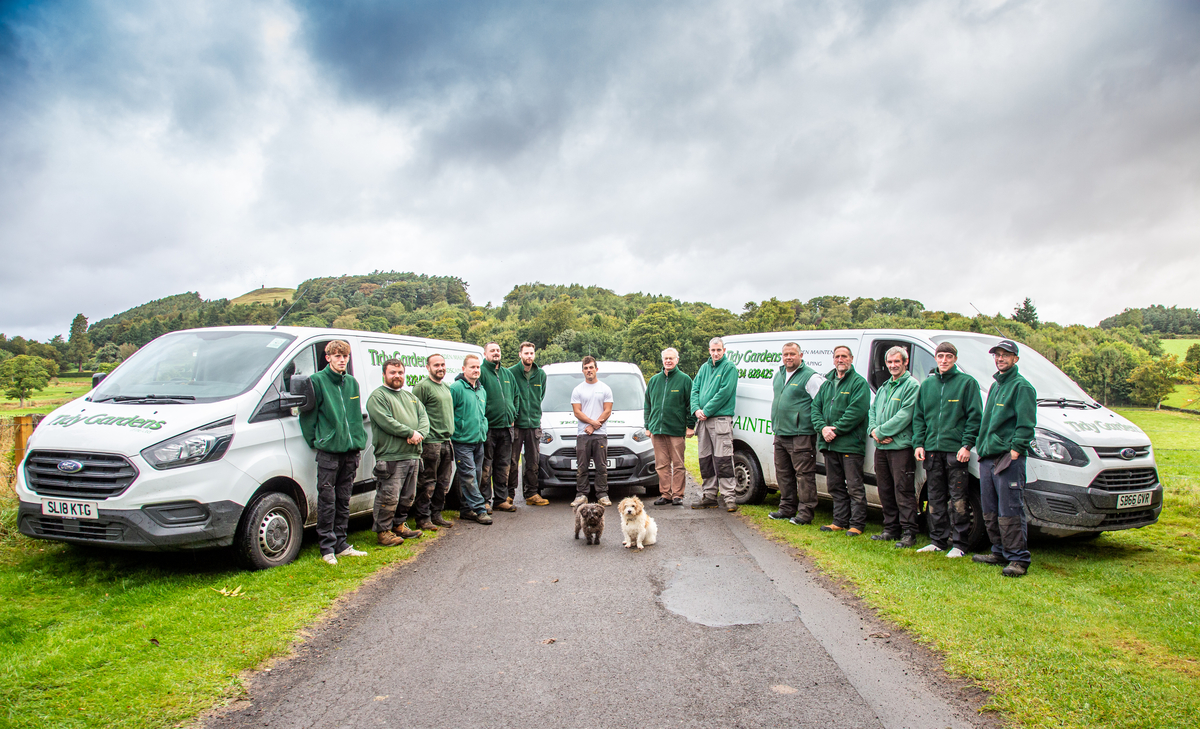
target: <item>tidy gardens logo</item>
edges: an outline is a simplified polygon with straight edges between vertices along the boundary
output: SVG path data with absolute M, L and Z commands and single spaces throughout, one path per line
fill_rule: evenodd
M 69 427 L 79 423 L 90 425 L 109 425 L 156 430 L 165 425 L 165 421 L 160 421 L 133 416 L 112 416 L 103 413 L 91 416 L 77 415 L 60 415 L 48 423 L 53 426 Z

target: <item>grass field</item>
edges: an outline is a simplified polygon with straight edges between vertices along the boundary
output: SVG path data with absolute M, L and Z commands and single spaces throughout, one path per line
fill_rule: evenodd
M 231 304 L 245 304 L 262 303 L 271 304 L 279 300 L 283 300 L 290 303 L 296 291 L 290 288 L 262 288 L 247 293 L 235 298 L 230 301 Z
M 1036 727 L 1195 727 L 1200 707 L 1200 539 L 1200 418 L 1166 411 L 1121 410 L 1152 437 L 1166 494 L 1161 522 L 1145 529 L 1110 533 L 1090 542 L 1055 540 L 1033 543 L 1033 564 L 1027 578 L 1002 579 L 997 568 L 894 548 L 890 544 L 818 532 L 815 525 L 830 520 L 828 507 L 819 508 L 814 526 L 802 527 L 766 519 L 779 498 L 773 494 L 765 505 L 745 508 L 741 512 L 763 532 L 806 553 L 829 575 L 846 580 L 868 605 L 943 655 L 950 672 L 975 680 L 994 694 L 990 706 L 1018 725 Z M 868 527 L 868 534 L 880 531 L 877 514 Z M 691 441 L 689 466 L 694 465 L 695 440 Z
M 119 553 L 27 539 L 15 532 L 15 499 L 0 499 L 0 677 L 0 727 L 168 727 L 184 722 L 241 691 L 240 673 L 286 653 L 292 641 L 338 598 L 378 571 L 412 558 L 438 536 L 428 535 L 393 548 L 377 547 L 372 531 L 357 531 L 350 541 L 370 553 L 366 558 L 343 558 L 335 568 L 322 563 L 311 535 L 296 563 L 254 574 L 239 570 L 226 553 L 166 554 Z M 351 525 L 365 530 L 370 524 L 359 521 Z
M 1189 347 L 1195 344 L 1200 344 L 1200 338 L 1194 338 L 1190 339 L 1161 339 L 1160 343 L 1163 349 L 1166 354 L 1174 354 L 1181 360 L 1183 360 Z
M 8 417 L 38 413 L 46 413 L 50 412 L 59 406 L 79 397 L 92 389 L 90 379 L 61 379 L 54 381 L 45 389 L 29 398 L 25 402 L 26 407 L 21 408 L 18 400 L 8 398 L 0 393 L 0 417 Z

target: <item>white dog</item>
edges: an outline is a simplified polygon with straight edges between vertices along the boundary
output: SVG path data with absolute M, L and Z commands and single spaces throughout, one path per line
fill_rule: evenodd
M 646 545 L 652 545 L 656 543 L 657 533 L 657 526 L 655 520 L 646 514 L 641 500 L 636 497 L 628 497 L 619 502 L 618 509 L 622 522 L 622 529 L 624 536 L 623 547 L 632 548 L 636 544 L 637 549 L 641 550 Z

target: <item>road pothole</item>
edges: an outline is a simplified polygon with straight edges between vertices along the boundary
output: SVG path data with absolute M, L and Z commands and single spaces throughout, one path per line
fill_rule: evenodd
M 795 605 L 778 591 L 773 583 L 751 558 L 730 555 L 718 557 L 689 557 L 674 561 L 674 573 L 660 597 L 665 608 L 693 622 L 712 627 L 783 622 L 797 620 L 799 612 Z

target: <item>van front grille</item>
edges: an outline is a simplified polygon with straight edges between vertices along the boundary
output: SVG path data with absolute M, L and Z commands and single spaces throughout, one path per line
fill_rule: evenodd
M 1101 525 L 1106 527 L 1111 526 L 1127 526 L 1142 523 L 1152 523 L 1155 519 L 1154 510 L 1142 510 L 1133 512 L 1111 514 L 1105 515 Z
M 25 474 L 28 487 L 39 495 L 69 498 L 104 499 L 119 495 L 125 491 L 136 478 L 138 474 L 136 467 L 124 457 L 118 455 L 82 452 L 33 450 L 25 461 Z M 60 469 L 58 465 L 68 461 L 74 461 L 82 467 L 77 472 L 69 473 Z
M 1155 468 L 1139 468 L 1135 469 L 1109 469 L 1100 472 L 1091 484 L 1091 488 L 1112 492 L 1118 492 L 1144 490 L 1155 486 L 1158 482 L 1157 474 Z
M 41 516 L 29 519 L 35 533 L 41 537 L 57 537 L 103 541 L 120 541 L 122 534 L 122 528 L 119 523 L 100 520 L 70 520 L 54 517 Z

